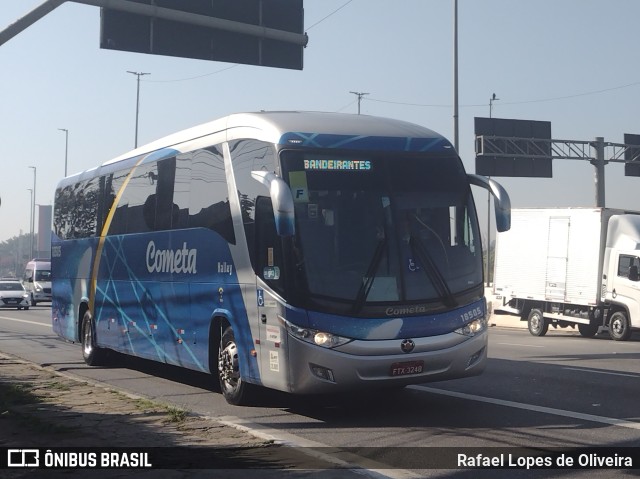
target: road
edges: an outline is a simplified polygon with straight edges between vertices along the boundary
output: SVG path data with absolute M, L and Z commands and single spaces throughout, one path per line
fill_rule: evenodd
M 178 405 L 193 412 L 218 418 L 224 422 L 238 424 L 294 445 L 306 447 L 320 447 L 383 448 L 409 455 L 418 447 L 470 448 L 501 447 L 540 448 L 598 446 L 614 448 L 640 447 L 640 413 L 637 399 L 640 388 L 640 339 L 637 334 L 629 342 L 617 342 L 604 338 L 587 339 L 571 333 L 550 331 L 546 337 L 533 337 L 525 330 L 496 327 L 490 329 L 489 362 L 484 375 L 475 378 L 413 386 L 392 394 L 353 395 L 349 398 L 300 398 L 268 391 L 261 404 L 251 407 L 236 407 L 227 404 L 221 395 L 212 390 L 210 376 L 130 358 L 113 368 L 90 368 L 84 365 L 79 346 L 59 340 L 51 331 L 48 305 L 39 305 L 27 311 L 0 310 L 0 351 L 86 378 L 103 382 L 131 392 Z M 625 471 L 608 469 L 591 471 L 562 470 L 564 477 L 623 477 Z M 558 477 L 558 471 L 539 470 L 540 477 Z M 404 477 L 398 469 L 385 472 L 386 477 Z

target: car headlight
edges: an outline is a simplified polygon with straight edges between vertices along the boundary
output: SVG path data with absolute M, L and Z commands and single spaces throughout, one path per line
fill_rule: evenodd
M 23 299 L 25 300 L 29 298 L 29 294 L 28 293 L 24 293 L 23 295 Z
M 329 333 L 309 328 L 303 328 L 295 325 L 287 321 L 284 321 L 288 332 L 293 336 L 299 339 L 312 344 L 326 348 L 333 348 L 350 342 L 352 339 L 343 337 Z
M 35 290 L 38 292 L 42 292 L 42 287 L 37 283 L 35 283 Z
M 462 327 L 455 330 L 455 333 L 467 336 L 472 337 L 484 331 L 487 327 L 487 323 L 486 318 L 482 317 L 468 323 Z

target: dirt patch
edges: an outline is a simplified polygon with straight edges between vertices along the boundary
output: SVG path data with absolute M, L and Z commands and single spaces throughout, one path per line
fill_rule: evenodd
M 226 470 L 257 469 L 281 470 L 294 469 L 322 469 L 322 464 L 311 464 L 309 458 L 300 452 L 254 436 L 247 432 L 169 405 L 133 396 L 105 387 L 80 380 L 4 354 L 0 354 L 0 447 L 18 448 L 105 447 L 112 448 L 139 447 L 194 448 L 205 448 L 215 464 L 219 459 L 220 472 L 227 472 L 220 476 L 211 476 L 210 471 L 206 477 L 232 477 Z M 0 477 L 13 479 L 20 477 L 70 477 L 74 471 L 30 470 L 0 470 Z M 91 477 L 142 477 L 143 471 L 112 470 L 76 471 L 78 473 L 91 472 Z M 156 471 L 151 477 L 180 477 L 165 471 Z M 195 471 L 185 462 L 185 471 L 192 478 Z

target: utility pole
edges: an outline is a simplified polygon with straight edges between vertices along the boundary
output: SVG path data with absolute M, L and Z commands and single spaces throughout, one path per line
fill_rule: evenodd
M 603 137 L 596 137 L 592 147 L 595 151 L 595 158 L 589 162 L 595 167 L 595 180 L 596 194 L 595 192 L 596 207 L 605 207 L 605 167 L 606 163 L 605 158 L 605 145 Z
M 31 212 L 31 226 L 30 224 L 31 234 L 30 259 L 34 259 L 34 246 L 35 224 L 35 215 L 36 193 L 36 166 L 29 166 L 30 169 L 33 169 L 33 184 Z
M 458 92 L 458 0 L 454 0 L 454 15 L 453 36 L 454 34 L 453 43 L 453 71 L 454 83 L 453 87 L 454 91 L 454 147 L 457 153 L 459 150 L 459 122 L 458 115 L 459 117 Z
M 64 176 L 67 177 L 67 173 L 68 167 L 67 169 L 68 163 L 68 129 L 58 128 L 59 131 L 61 131 L 65 132 L 65 161 Z
M 361 103 L 362 97 L 369 94 L 369 93 L 364 92 L 360 92 L 350 91 L 350 92 L 358 97 L 358 115 L 360 115 L 361 111 Z
M 126 72 L 137 76 L 137 85 L 136 108 L 135 132 L 135 140 L 134 147 L 137 148 L 138 144 L 138 131 L 139 109 L 140 87 L 140 77 L 144 75 L 149 75 L 150 73 L 128 71 Z
M 490 284 L 489 278 L 490 268 L 489 270 L 490 262 L 490 243 L 491 221 L 491 194 L 492 193 L 488 192 L 487 207 L 487 258 L 485 268 L 486 283 L 487 288 Z M 493 93 L 489 103 L 490 111 L 489 118 L 492 118 L 492 105 L 494 101 L 499 100 L 499 98 L 497 98 L 495 93 Z

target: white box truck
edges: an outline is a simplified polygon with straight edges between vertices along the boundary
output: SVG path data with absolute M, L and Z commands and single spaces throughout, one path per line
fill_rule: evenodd
M 601 328 L 608 328 L 610 337 L 615 340 L 628 340 L 633 329 L 640 329 L 640 212 L 603 208 L 527 208 L 512 210 L 512 229 L 497 235 L 493 293 L 501 302 L 494 306 L 497 313 L 503 312 L 519 315 L 521 320 L 526 320 L 531 335 L 544 336 L 549 327 L 577 327 L 581 335 L 592 338 Z

